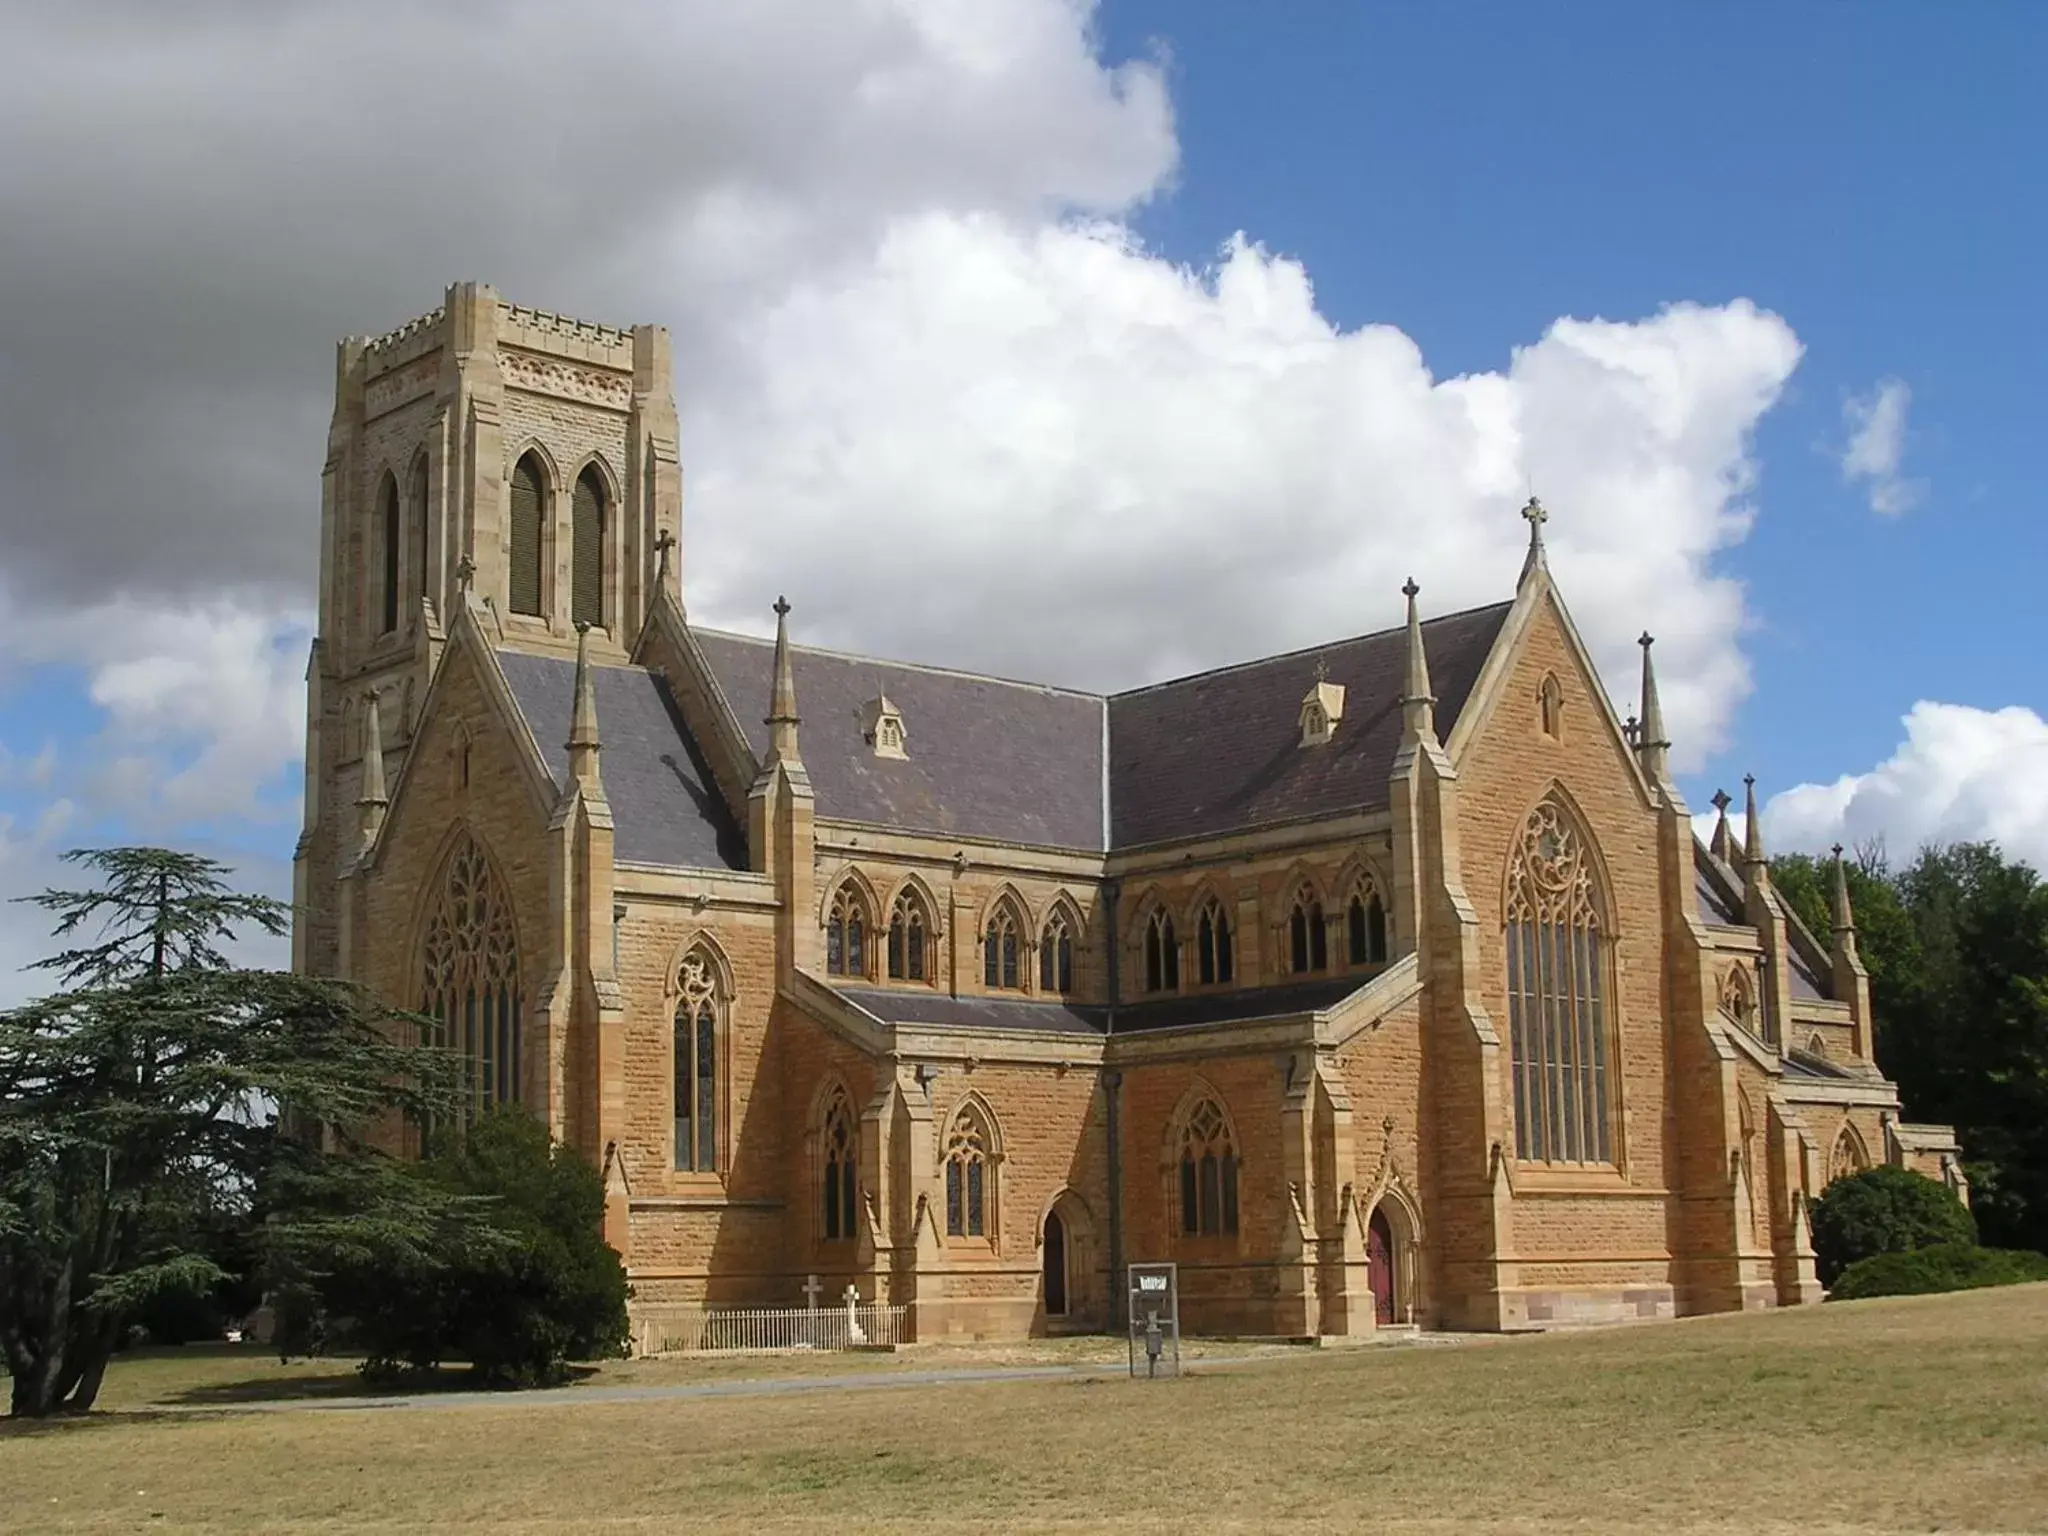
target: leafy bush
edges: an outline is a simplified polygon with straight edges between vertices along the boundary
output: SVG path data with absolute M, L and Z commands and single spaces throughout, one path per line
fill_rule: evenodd
M 1830 1293 L 1829 1300 L 1863 1299 L 1884 1296 L 1926 1294 L 2048 1280 L 2048 1256 L 2024 1250 L 1989 1249 L 1959 1244 L 1940 1244 L 1903 1252 L 1881 1253 L 1855 1262 L 1841 1274 Z
M 366 1352 L 365 1373 L 382 1376 L 405 1368 L 427 1372 L 450 1360 L 468 1360 L 478 1381 L 492 1385 L 532 1385 L 560 1379 L 566 1361 L 624 1354 L 628 1333 L 626 1276 L 618 1254 L 603 1239 L 604 1191 L 600 1175 L 573 1151 L 552 1143 L 545 1128 L 528 1113 L 509 1109 L 484 1114 L 445 1151 L 408 1171 L 457 1201 L 475 1203 L 481 1221 L 452 1224 L 439 1248 L 396 1265 L 379 1253 L 329 1275 L 319 1284 L 320 1300 L 338 1332 Z
M 1885 1165 L 1843 1177 L 1830 1184 L 1812 1208 L 1811 1224 L 1819 1278 L 1828 1287 L 1853 1263 L 1878 1254 L 1902 1252 L 1937 1245 L 1975 1246 L 1978 1232 L 1969 1210 L 1943 1184 L 1905 1168 Z

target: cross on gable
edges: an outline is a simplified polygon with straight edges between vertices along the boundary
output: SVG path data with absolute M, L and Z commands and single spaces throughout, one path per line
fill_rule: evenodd
M 666 574 L 669 569 L 671 555 L 678 542 L 673 532 L 663 529 L 656 541 L 660 573 Z
M 1540 532 L 1541 525 L 1547 521 L 1548 514 L 1536 497 L 1532 494 L 1520 515 L 1531 524 L 1532 532 Z
M 779 596 L 772 608 L 779 618 L 786 617 L 787 613 L 791 611 L 791 607 L 784 596 Z

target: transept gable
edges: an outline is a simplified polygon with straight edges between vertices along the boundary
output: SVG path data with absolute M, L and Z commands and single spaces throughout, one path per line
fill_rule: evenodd
M 416 725 L 392 787 L 383 830 L 365 863 L 374 868 L 390 841 L 390 829 L 404 819 L 410 801 L 422 794 L 433 794 L 437 776 L 451 791 L 465 788 L 479 775 L 489 773 L 493 754 L 527 784 L 535 811 L 543 820 L 552 813 L 558 794 L 557 780 L 551 772 L 473 611 L 460 607 L 432 679 L 418 708 Z M 464 708 L 471 699 L 481 708 Z

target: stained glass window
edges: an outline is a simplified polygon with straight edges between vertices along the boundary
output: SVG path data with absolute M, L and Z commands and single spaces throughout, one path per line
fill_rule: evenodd
M 867 975 L 866 938 L 867 928 L 866 909 L 857 891 L 849 883 L 835 894 L 827 921 L 827 970 L 829 974 L 859 978 Z
M 856 1235 L 858 1141 L 851 1106 L 844 1089 L 837 1089 L 827 1103 L 822 1129 L 822 1175 L 823 1233 L 827 1241 L 849 1240 Z
M 988 1189 L 989 1134 L 979 1112 L 971 1104 L 958 1111 L 949 1130 L 945 1158 L 947 1236 L 952 1237 L 982 1237 L 991 1234 Z
M 1040 991 L 1066 993 L 1073 989 L 1073 935 L 1067 918 L 1062 912 L 1056 911 L 1047 924 L 1041 939 L 1040 952 Z
M 717 1082 L 716 1059 L 720 1012 L 726 1001 L 720 995 L 717 969 L 709 956 L 694 950 L 683 962 L 679 978 L 679 1000 L 675 1016 L 673 1044 L 674 1164 L 678 1170 L 709 1172 L 717 1167 Z
M 922 902 L 914 892 L 907 890 L 897 897 L 892 910 L 887 943 L 887 973 L 893 979 L 926 980 L 926 961 L 927 923 Z
M 1145 948 L 1146 990 L 1150 992 L 1175 991 L 1179 990 L 1178 952 L 1171 916 L 1162 908 L 1152 913 L 1146 925 Z
M 1327 938 L 1322 904 L 1312 888 L 1304 885 L 1298 893 L 1290 917 L 1290 946 L 1291 968 L 1297 974 L 1327 970 Z
M 1179 1171 L 1182 1234 L 1189 1236 L 1235 1235 L 1239 1224 L 1238 1187 L 1239 1164 L 1235 1144 L 1227 1122 L 1214 1099 L 1203 1099 L 1190 1114 L 1183 1134 Z

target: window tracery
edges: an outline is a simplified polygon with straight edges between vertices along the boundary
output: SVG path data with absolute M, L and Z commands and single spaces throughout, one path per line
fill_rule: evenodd
M 438 897 L 423 932 L 421 1013 L 432 1020 L 427 1042 L 455 1053 L 463 1064 L 469 1113 L 497 1104 L 517 1102 L 522 1094 L 522 998 L 518 946 L 509 897 L 480 847 L 465 836 L 449 856 Z
M 1511 856 L 1506 923 L 1509 1008 L 1518 1156 L 1526 1160 L 1572 1163 L 1611 1163 L 1605 970 L 1608 946 L 1587 840 L 1560 805 L 1547 800 L 1529 816 Z
M 984 983 L 990 989 L 1014 990 L 1023 986 L 1019 963 L 1020 943 L 1020 927 L 1014 909 L 1004 900 L 991 912 L 984 934 Z
M 850 1101 L 843 1087 L 836 1087 L 826 1103 L 821 1128 L 821 1162 L 822 1229 L 825 1241 L 847 1241 L 855 1237 L 858 1196 L 858 1138 Z
M 717 1054 L 725 1003 L 714 961 L 700 950 L 694 950 L 682 963 L 678 979 L 679 1001 L 674 1015 L 673 1048 L 674 1167 L 680 1171 L 713 1172 L 717 1166 Z
M 867 939 L 868 923 L 865 903 L 853 883 L 848 880 L 834 895 L 827 917 L 826 948 L 827 973 L 831 975 L 864 978 L 867 974 Z
M 979 1238 L 993 1235 L 991 1135 L 977 1107 L 970 1103 L 957 1111 L 948 1132 L 945 1154 L 946 1235 L 955 1238 Z
M 1228 984 L 1234 979 L 1234 947 L 1229 916 L 1221 903 L 1212 897 L 1204 904 L 1198 920 L 1196 945 L 1198 978 L 1202 984 Z
M 1386 907 L 1371 877 L 1363 877 L 1350 897 L 1347 909 L 1347 938 L 1348 960 L 1352 966 L 1383 963 L 1388 957 Z
M 912 891 L 907 889 L 897 896 L 892 908 L 887 944 L 887 973 L 891 979 L 920 981 L 927 980 L 927 947 L 928 927 L 923 901 Z
M 1312 887 L 1305 883 L 1297 893 L 1289 919 L 1291 969 L 1297 974 L 1325 971 L 1328 966 L 1327 933 L 1321 900 Z
M 1147 921 L 1144 938 L 1146 990 L 1150 992 L 1175 991 L 1179 989 L 1178 952 L 1171 915 L 1162 908 L 1156 908 Z
M 1048 920 L 1040 940 L 1039 959 L 1039 985 L 1042 992 L 1063 994 L 1071 991 L 1073 986 L 1073 931 L 1065 912 L 1056 908 Z
M 1239 1229 L 1238 1152 L 1227 1120 L 1213 1098 L 1203 1098 L 1188 1116 L 1182 1135 L 1179 1163 L 1180 1229 L 1184 1237 L 1235 1235 Z

